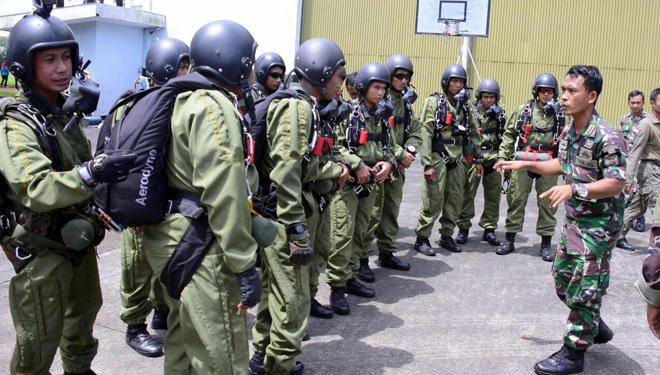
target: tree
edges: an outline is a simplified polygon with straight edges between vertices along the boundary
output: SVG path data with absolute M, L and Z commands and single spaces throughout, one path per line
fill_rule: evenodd
M 0 36 L 0 64 L 5 61 L 6 55 L 6 51 L 7 37 L 3 36 Z

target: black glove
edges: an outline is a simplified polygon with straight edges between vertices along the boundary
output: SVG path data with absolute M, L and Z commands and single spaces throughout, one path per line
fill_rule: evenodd
M 86 184 L 92 187 L 96 185 L 100 182 L 105 183 L 113 183 L 125 180 L 138 155 L 136 155 L 126 150 L 112 150 L 96 156 L 91 160 L 82 164 L 78 169 L 78 173 Z
M 470 94 L 467 88 L 463 88 L 459 93 L 454 96 L 454 100 L 459 104 L 462 104 L 467 103 L 470 98 Z
M 241 304 L 246 307 L 253 307 L 259 302 L 262 294 L 262 286 L 260 278 L 256 268 L 253 266 L 245 271 L 235 275 L 236 277 L 239 290 L 241 297 Z
M 289 262 L 294 265 L 305 266 L 311 263 L 313 255 L 313 250 L 312 250 L 307 229 L 299 224 L 291 226 L 287 232 L 290 251 Z
M 385 98 L 383 98 L 377 105 L 376 107 L 375 114 L 381 118 L 387 119 L 392 116 L 393 111 L 394 107 L 392 103 L 389 99 Z
M 408 89 L 405 90 L 405 94 L 401 97 L 404 102 L 408 102 L 409 104 L 413 104 L 416 100 L 418 96 L 417 95 L 414 90 L 408 88 Z
M 493 118 L 497 118 L 497 117 L 501 112 L 502 114 L 502 108 L 496 104 L 493 104 L 485 113 L 488 117 Z

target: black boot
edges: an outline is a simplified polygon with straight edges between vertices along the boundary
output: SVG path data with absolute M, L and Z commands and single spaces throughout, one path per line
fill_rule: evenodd
M 303 336 L 301 341 L 309 341 L 311 338 L 311 336 L 308 330 L 306 329 L 305 328 Z
M 578 350 L 564 345 L 560 350 L 544 360 L 536 363 L 534 367 L 536 374 L 545 375 L 563 375 L 579 373 L 583 371 L 584 365 L 584 354 L 585 350 Z
M 364 259 L 360 259 L 360 264 L 358 272 L 358 278 L 359 278 L 363 281 L 368 282 L 370 283 L 375 281 L 375 276 L 373 272 L 370 268 L 368 264 L 368 258 L 362 258 Z
M 431 246 L 429 240 L 424 238 L 417 237 L 416 241 L 414 245 L 414 249 L 418 251 L 424 255 L 431 256 L 435 256 L 435 252 Z
M 375 291 L 372 289 L 365 286 L 359 282 L 354 278 L 352 278 L 347 281 L 346 288 L 346 294 L 352 294 L 358 296 L 367 298 L 371 298 L 375 297 Z
M 302 362 L 297 361 L 295 366 L 294 367 L 289 373 L 289 375 L 302 375 L 304 372 L 304 366 L 302 363 Z
M 441 235 L 441 237 L 438 243 L 440 246 L 452 252 L 458 253 L 462 251 L 461 247 L 455 244 L 454 240 L 451 236 Z
M 548 262 L 552 262 L 554 259 L 551 248 L 551 236 L 542 236 L 542 241 L 541 245 L 540 254 L 543 260 Z
M 488 243 L 493 246 L 499 246 L 503 243 L 498 239 L 497 238 L 494 232 L 494 230 L 490 229 L 486 229 L 488 230 L 485 230 L 483 235 L 482 240 Z
M 249 361 L 248 372 L 249 375 L 266 375 L 263 362 L 264 362 L 265 357 L 264 353 L 255 352 Z
M 635 220 L 632 227 L 633 229 L 634 230 L 638 232 L 644 232 L 645 228 L 645 220 L 644 216 L 640 216 L 637 220 Z
M 378 265 L 383 268 L 389 268 L 397 270 L 406 271 L 410 270 L 410 264 L 402 261 L 393 255 L 393 253 L 388 251 L 380 252 L 377 262 Z
M 505 255 L 509 254 L 514 251 L 515 251 L 515 239 L 516 233 L 511 233 L 507 232 L 505 236 L 505 242 L 496 250 L 496 254 L 501 255 Z
M 608 327 L 602 319 L 601 319 L 598 326 L 599 330 L 599 333 L 594 337 L 593 342 L 595 344 L 604 344 L 612 340 L 612 339 L 614 335 L 613 331 Z
M 456 243 L 460 244 L 464 244 L 467 242 L 467 238 L 469 234 L 469 229 L 460 229 L 459 227 L 459 231 L 458 234 L 456 238 Z
M 320 304 L 316 299 L 312 299 L 311 304 L 310 311 L 310 315 L 319 318 L 324 319 L 328 319 L 332 318 L 334 314 L 332 310 Z
M 617 242 L 615 247 L 620 248 L 627 251 L 635 251 L 635 248 L 628 243 L 625 237 L 621 237 Z
M 331 291 L 330 300 L 331 307 L 334 312 L 339 315 L 346 315 L 350 314 L 350 308 L 345 297 L 346 289 L 345 287 L 331 287 Z
M 163 356 L 162 345 L 152 338 L 152 337 L 147 330 L 146 324 L 138 324 L 136 325 L 128 325 L 125 339 L 126 343 L 138 353 L 147 357 L 158 357 Z
M 167 323 L 167 319 L 169 314 L 169 310 L 155 310 L 153 315 L 151 324 L 151 328 L 155 330 L 167 330 L 168 328 Z
M 63 375 L 98 375 L 91 369 L 86 372 L 80 373 L 76 373 L 64 372 Z

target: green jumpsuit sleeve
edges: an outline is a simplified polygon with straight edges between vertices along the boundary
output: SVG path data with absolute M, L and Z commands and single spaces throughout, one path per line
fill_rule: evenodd
M 351 167 L 351 170 L 356 171 L 362 167 L 362 160 L 359 156 L 352 153 L 347 148 L 343 146 L 346 141 L 346 130 L 349 125 L 350 118 L 343 121 L 338 127 L 338 142 L 340 145 L 337 149 L 342 159 L 349 162 Z
M 422 125 L 419 119 L 415 114 L 411 105 L 411 124 L 409 137 L 404 146 L 404 147 L 413 146 L 416 150 L 420 150 L 423 142 L 422 137 Z
M 502 158 L 506 160 L 513 160 L 515 152 L 515 148 L 516 140 L 518 136 L 518 131 L 516 128 L 516 124 L 521 114 L 524 106 L 519 106 L 507 120 L 505 127 L 505 129 L 499 149 L 499 153 L 498 158 Z
M 267 138 L 269 155 L 273 162 L 273 168 L 270 173 L 270 178 L 277 186 L 276 194 L 277 198 L 277 209 L 278 221 L 287 227 L 293 224 L 306 222 L 306 218 L 300 195 L 302 188 L 302 161 L 308 147 L 307 142 L 307 132 L 313 120 L 311 109 L 307 103 L 302 100 L 294 99 L 285 99 L 278 102 L 271 103 L 267 117 Z
M 437 101 L 435 97 L 431 96 L 425 100 L 422 109 L 420 119 L 422 130 L 420 134 L 421 141 L 420 156 L 421 163 L 424 168 L 433 166 L 432 151 L 432 143 L 435 126 L 435 116 L 437 108 Z
M 468 114 L 468 122 L 470 130 L 470 138 L 471 142 L 465 156 L 476 156 L 479 152 L 481 144 L 481 134 L 479 131 L 479 125 L 474 107 L 472 104 L 467 106 L 469 112 Z
M 641 159 L 641 155 L 647 144 L 650 133 L 648 130 L 648 125 L 652 122 L 646 119 L 639 123 L 639 132 L 636 134 L 633 145 L 630 150 L 628 158 L 628 164 L 626 170 L 626 183 L 632 184 L 637 174 L 637 170 L 639 162 Z
M 199 90 L 189 99 L 185 109 L 173 114 L 182 118 L 172 118 L 172 124 L 188 123 L 190 127 L 188 146 L 189 158 L 193 168 L 192 177 L 192 184 L 201 194 L 201 202 L 206 207 L 211 228 L 222 250 L 224 262 L 233 273 L 240 273 L 253 266 L 257 247 L 256 241 L 251 235 L 251 214 L 247 195 L 246 172 L 243 156 L 242 132 L 237 115 L 232 104 L 222 93 L 203 90 Z M 232 225 L 227 225 L 227 220 L 231 220 Z
M 37 212 L 45 212 L 78 204 L 93 195 L 93 190 L 85 186 L 79 176 L 76 168 L 66 171 L 54 171 L 50 160 L 45 156 L 40 147 L 37 136 L 33 130 L 26 124 L 12 119 L 5 119 L 0 122 L 0 170 L 7 181 L 11 190 L 10 197 L 17 200 L 23 206 Z M 57 142 L 63 142 L 63 135 L 57 135 Z

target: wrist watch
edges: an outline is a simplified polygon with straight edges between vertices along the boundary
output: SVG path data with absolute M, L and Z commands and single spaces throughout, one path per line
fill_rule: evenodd
M 573 196 L 576 196 L 582 198 L 586 198 L 588 194 L 588 190 L 586 186 L 584 184 L 578 183 L 580 184 L 572 184 Z
M 290 225 L 287 229 L 287 233 L 290 241 L 299 241 L 307 237 L 307 228 L 305 223 L 298 223 Z

